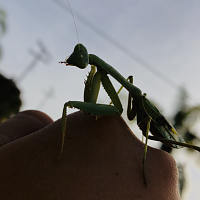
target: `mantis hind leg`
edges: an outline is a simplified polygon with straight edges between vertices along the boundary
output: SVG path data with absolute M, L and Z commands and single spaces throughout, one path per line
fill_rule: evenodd
M 145 185 L 147 186 L 147 183 L 145 173 L 145 163 L 147 151 L 147 146 L 148 138 L 148 134 L 150 129 L 150 125 L 151 119 L 152 118 L 148 117 L 146 125 L 146 134 L 145 132 L 146 138 L 144 151 L 143 162 L 142 160 L 143 166 L 143 176 Z

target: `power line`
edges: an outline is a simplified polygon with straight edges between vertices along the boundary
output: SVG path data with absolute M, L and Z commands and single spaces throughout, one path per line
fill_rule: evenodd
M 133 60 L 135 61 L 148 70 L 174 89 L 179 90 L 179 86 L 171 79 L 164 74 L 157 70 L 150 64 L 145 60 L 136 54 L 131 51 L 125 46 L 116 40 L 114 39 L 96 26 L 90 22 L 83 16 L 78 13 L 74 11 L 73 12 L 74 16 L 84 24 L 99 35 L 105 39 L 110 43 L 116 47 Z M 68 5 L 67 5 L 64 3 L 57 0 L 54 0 L 54 2 L 62 8 L 69 13 L 70 13 Z
M 49 90 L 44 93 L 44 97 L 43 98 L 39 103 L 36 108 L 39 109 L 43 108 L 43 107 L 49 99 L 53 97 L 54 95 L 54 89 L 53 88 L 49 88 Z
M 18 82 L 21 82 L 28 74 L 33 68 L 37 65 L 38 61 L 41 61 L 45 63 L 46 64 L 49 59 L 45 59 L 44 60 L 44 55 L 48 57 L 49 58 L 51 55 L 50 54 L 45 47 L 43 43 L 39 40 L 38 39 L 37 43 L 40 49 L 40 51 L 41 52 L 37 53 L 32 50 L 29 51 L 30 54 L 33 55 L 34 59 L 32 61 L 24 70 L 19 76 L 17 79 Z
M 101 37 L 105 39 L 114 46 L 120 50 L 131 59 L 137 62 L 138 63 L 147 70 L 148 70 L 157 77 L 164 82 L 169 86 L 175 90 L 179 92 L 180 90 L 180 86 L 172 79 L 171 79 L 167 76 L 155 68 L 149 63 L 138 55 L 134 53 L 125 46 L 116 40 L 114 39 L 105 32 L 100 29 L 92 23 L 87 20 L 84 16 L 73 10 L 73 13 L 75 17 Z M 70 13 L 70 11 L 67 5 L 64 3 L 58 0 L 52 0 L 63 9 L 69 13 Z M 199 105 L 200 104 L 196 102 L 188 96 L 187 99 L 192 103 L 195 105 Z

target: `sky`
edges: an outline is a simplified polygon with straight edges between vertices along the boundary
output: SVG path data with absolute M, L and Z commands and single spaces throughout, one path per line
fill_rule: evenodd
M 106 0 L 74 0 L 70 3 L 74 16 L 80 43 L 84 44 L 90 53 L 97 55 L 116 69 L 125 77 L 133 74 L 134 84 L 147 94 L 148 99 L 152 100 L 157 105 L 164 115 L 170 119 L 177 110 L 177 101 L 181 86 L 188 91 L 188 103 L 192 106 L 200 104 L 200 94 L 198 94 L 200 82 L 199 74 L 200 70 L 199 66 L 200 42 L 200 2 L 196 0 L 187 1 L 183 0 L 154 0 L 148 1 L 130 0 L 116 1 Z M 6 33 L 1 38 L 1 45 L 3 53 L 0 63 L 0 72 L 8 78 L 15 80 L 21 91 L 21 96 L 23 103 L 21 110 L 38 109 L 46 113 L 55 120 L 60 119 L 64 103 L 70 100 L 76 100 L 83 101 L 84 81 L 90 68 L 82 70 L 75 67 L 67 67 L 58 63 L 71 54 L 74 47 L 78 42 L 73 19 L 66 0 L 37 0 L 33 1 L 19 0 L 0 1 L 0 8 L 6 12 Z M 187 167 L 190 179 L 188 189 L 182 200 L 195 198 L 191 195 L 200 196 L 196 181 L 200 179 L 200 171 L 195 163 Z M 98 102 L 109 104 L 109 99 L 105 92 L 101 89 Z M 126 109 L 127 93 L 124 89 L 120 97 L 123 101 L 124 109 Z M 21 79 L 22 75 L 31 64 L 35 66 Z M 38 41 L 44 46 L 48 54 L 43 55 Z M 34 64 L 34 55 L 38 54 L 43 57 Z M 111 79 L 116 88 L 121 87 L 115 80 Z M 136 130 L 138 137 L 142 137 L 140 131 Z M 68 113 L 75 112 L 72 108 Z M 184 154 L 185 150 L 180 150 Z

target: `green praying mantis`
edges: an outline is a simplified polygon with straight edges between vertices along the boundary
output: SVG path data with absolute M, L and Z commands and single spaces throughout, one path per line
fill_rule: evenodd
M 145 162 L 147 150 L 147 143 L 148 139 L 160 141 L 167 146 L 175 148 L 188 147 L 200 151 L 200 147 L 199 147 L 184 143 L 184 141 L 178 134 L 174 128 L 160 112 L 153 103 L 148 100 L 145 93 L 143 94 L 141 90 L 137 87 L 133 85 L 133 77 L 129 76 L 126 80 L 119 72 L 96 55 L 92 54 L 88 54 L 86 47 L 82 44 L 78 43 L 75 47 L 73 53 L 63 62 L 59 62 L 71 66 L 75 66 L 81 69 L 85 69 L 89 63 L 91 66 L 91 70 L 85 82 L 84 98 L 84 102 L 76 101 L 69 101 L 64 104 L 63 112 L 62 117 L 62 134 L 63 136 L 61 149 L 60 154 L 63 150 L 66 128 L 66 115 L 67 107 L 80 109 L 80 110 L 95 116 L 116 115 L 121 115 L 123 111 L 122 105 L 118 96 L 118 92 L 114 88 L 108 76 L 109 75 L 113 77 L 117 81 L 125 88 L 128 90 L 129 94 L 128 101 L 127 116 L 129 120 L 133 120 L 137 116 L 137 124 L 146 138 L 143 161 L 143 171 L 144 181 L 146 185 L 145 170 Z M 96 103 L 100 87 L 100 83 L 101 83 L 112 101 L 113 105 L 98 104 Z M 153 136 L 149 136 L 149 130 Z

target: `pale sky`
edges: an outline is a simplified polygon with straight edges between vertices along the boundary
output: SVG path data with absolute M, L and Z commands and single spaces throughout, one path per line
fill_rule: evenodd
M 74 14 L 80 42 L 84 44 L 87 48 L 89 53 L 96 54 L 115 68 L 125 77 L 132 75 L 134 76 L 134 84 L 147 94 L 148 98 L 155 102 L 165 115 L 170 118 L 176 111 L 176 100 L 179 93 L 179 89 L 182 85 L 187 89 L 191 105 L 198 105 L 200 101 L 200 94 L 198 94 L 200 82 L 199 74 L 200 72 L 200 61 L 199 57 L 200 53 L 200 1 L 196 0 L 192 0 L 188 1 L 184 0 L 153 0 L 149 1 L 129 0 L 74 0 L 69 1 Z M 37 0 L 33 1 L 21 0 L 16 1 L 12 0 L 0 1 L 0 7 L 6 12 L 7 16 L 6 26 L 7 26 L 6 34 L 1 39 L 1 45 L 3 49 L 3 54 L 0 64 L 0 72 L 9 78 L 17 79 L 25 69 L 33 60 L 33 56 L 29 53 L 31 49 L 36 52 L 41 52 L 36 41 L 41 40 L 51 55 L 45 63 L 39 61 L 26 77 L 22 81 L 18 81 L 18 86 L 21 90 L 22 94 L 23 105 L 22 110 L 33 109 L 39 109 L 49 115 L 55 120 L 59 119 L 61 116 L 63 105 L 66 101 L 73 100 L 83 100 L 84 80 L 90 68 L 83 70 L 73 67 L 67 67 L 57 63 L 72 53 L 74 47 L 78 42 L 72 17 L 66 0 Z M 194 198 L 190 195 L 195 194 L 195 200 L 200 198 L 200 194 L 198 188 L 200 183 L 192 185 L 183 200 Z M 102 88 L 98 102 L 108 104 L 109 100 Z M 196 178 L 200 179 L 199 170 L 195 171 L 193 166 L 189 166 L 188 169 L 192 168 L 190 177 Z M 53 90 L 53 95 L 43 102 L 46 93 Z M 126 100 L 127 93 L 124 90 L 122 98 Z M 117 89 L 121 86 L 112 79 Z M 139 131 L 138 135 L 140 138 L 141 134 Z M 193 179 L 189 182 L 196 182 Z M 196 186 L 197 190 L 192 191 Z M 74 112 L 73 109 L 68 112 Z M 126 111 L 126 103 L 124 108 Z

